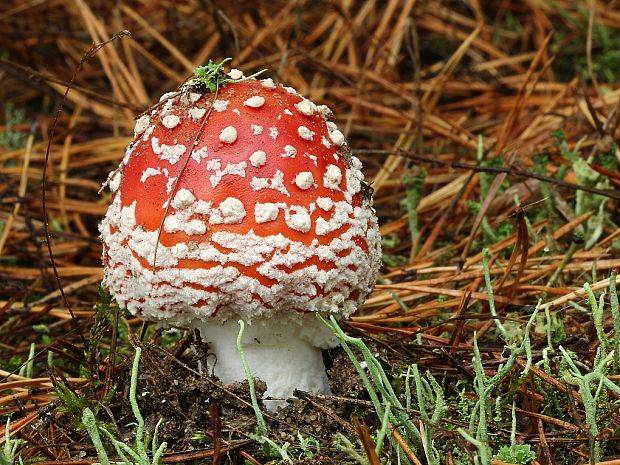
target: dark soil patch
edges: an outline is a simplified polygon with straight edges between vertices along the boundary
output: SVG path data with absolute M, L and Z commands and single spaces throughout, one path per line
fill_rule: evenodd
M 142 354 L 137 394 L 139 406 L 148 430 L 153 431 L 160 418 L 159 441 L 167 443 L 167 451 L 190 451 L 213 447 L 215 433 L 218 429 L 223 449 L 230 443 L 251 438 L 256 429 L 256 418 L 251 405 L 248 383 L 244 382 L 222 387 L 217 378 L 211 377 L 199 369 L 200 357 L 204 357 L 207 347 L 199 343 L 195 351 L 187 350 L 178 358 L 156 346 L 145 345 Z M 260 407 L 268 426 L 269 438 L 281 446 L 287 442 L 291 444 L 289 454 L 296 454 L 296 463 L 330 464 L 341 463 L 344 458 L 337 453 L 332 444 L 335 433 L 353 434 L 352 415 L 369 416 L 372 409 L 362 397 L 365 393 L 360 379 L 348 358 L 341 349 L 333 349 L 327 356 L 332 365 L 329 371 L 334 396 L 315 396 L 300 392 L 300 399 L 292 399 L 288 405 L 271 413 Z M 135 431 L 135 420 L 129 402 L 129 376 L 120 387 L 123 397 L 111 410 L 120 431 L 119 437 L 131 445 Z M 314 454 L 307 458 L 300 449 L 300 436 L 312 443 L 307 449 Z M 264 383 L 257 379 L 255 386 L 259 401 L 265 389 Z M 264 459 L 264 453 L 254 444 L 255 450 L 247 447 L 243 449 Z M 315 441 L 320 447 L 320 454 L 316 454 Z

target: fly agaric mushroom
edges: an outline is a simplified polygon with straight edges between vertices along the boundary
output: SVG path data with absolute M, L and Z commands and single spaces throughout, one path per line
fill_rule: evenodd
M 239 318 L 249 323 L 242 345 L 253 375 L 267 383 L 266 397 L 292 398 L 294 388 L 313 393 L 330 393 L 321 350 L 336 345 L 333 336 L 315 317 L 316 313 L 347 319 L 370 292 L 380 263 L 380 238 L 369 189 L 365 184 L 360 161 L 350 153 L 342 134 L 331 120 L 331 110 L 300 96 L 294 89 L 277 85 L 270 79 L 245 78 L 235 69 L 226 78 L 219 64 L 203 68 L 211 77 L 190 81 L 181 91 L 164 95 L 153 110 L 137 119 L 134 137 L 119 168 L 107 179 L 114 198 L 100 227 L 104 246 L 104 284 L 112 293 L 120 306 L 145 319 L 197 329 L 215 357 L 214 373 L 225 385 L 246 379 L 236 345 Z

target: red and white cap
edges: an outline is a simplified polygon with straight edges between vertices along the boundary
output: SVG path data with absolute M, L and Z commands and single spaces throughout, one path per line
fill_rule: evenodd
M 100 228 L 104 246 L 104 282 L 121 306 L 145 319 L 192 326 L 210 319 L 219 323 L 230 319 L 262 322 L 272 318 L 299 320 L 311 311 L 346 319 L 371 291 L 380 263 L 380 237 L 369 189 L 364 182 L 360 161 L 351 155 L 343 135 L 332 121 L 329 108 L 317 105 L 299 95 L 294 89 L 275 84 L 271 79 L 250 79 L 223 85 L 217 95 L 190 85 L 176 93 L 166 94 L 152 112 L 137 119 L 134 138 L 118 170 L 112 173 L 107 183 L 115 195 Z M 170 200 L 160 239 L 157 234 Z

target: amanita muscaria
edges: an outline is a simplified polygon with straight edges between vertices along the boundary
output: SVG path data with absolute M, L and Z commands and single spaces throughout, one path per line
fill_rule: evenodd
M 314 314 L 347 319 L 371 291 L 380 262 L 380 238 L 369 189 L 365 184 L 360 161 L 351 155 L 343 136 L 331 119 L 330 109 L 301 97 L 294 89 L 277 84 L 270 79 L 245 78 L 237 69 L 224 76 L 221 65 L 211 65 L 205 69 L 214 80 L 194 79 L 177 92 L 165 94 L 153 110 L 137 119 L 134 137 L 119 168 L 107 180 L 114 197 L 100 228 L 104 246 L 104 283 L 121 306 L 144 319 L 197 329 L 215 355 L 214 374 L 227 384 L 245 379 L 236 345 L 239 318 L 248 322 L 243 346 L 253 375 L 267 383 L 266 397 L 291 398 L 294 388 L 315 393 L 330 392 L 320 349 L 334 346 L 335 340 Z

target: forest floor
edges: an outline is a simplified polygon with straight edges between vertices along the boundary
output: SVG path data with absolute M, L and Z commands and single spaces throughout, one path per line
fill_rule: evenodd
M 502 463 L 571 465 L 620 462 L 620 313 L 615 281 L 620 264 L 620 158 L 616 143 L 620 116 L 620 9 L 615 2 L 558 0 L 489 2 L 440 0 L 320 1 L 31 1 L 6 0 L 0 6 L 0 380 L 0 464 L 33 463 L 77 465 L 119 460 L 118 442 L 147 451 L 130 462 L 147 464 L 160 443 L 166 441 L 163 463 L 449 464 Z M 248 74 L 261 70 L 320 105 L 328 104 L 371 185 L 382 237 L 383 263 L 373 292 L 349 321 L 341 321 L 341 345 L 324 353 L 333 395 L 302 394 L 279 412 L 263 411 L 265 429 L 261 430 L 247 382 L 226 386 L 198 369 L 208 349 L 181 328 L 157 328 L 122 310 L 100 286 L 103 274 L 98 226 L 113 195 L 99 189 L 119 163 L 133 137 L 135 118 L 190 78 L 195 67 L 225 58 Z M 149 440 L 160 421 L 154 448 Z M 255 383 L 259 398 L 264 383 Z

